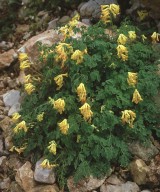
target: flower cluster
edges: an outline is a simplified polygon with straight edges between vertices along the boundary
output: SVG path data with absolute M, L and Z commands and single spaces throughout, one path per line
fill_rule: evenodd
M 62 88 L 63 84 L 63 77 L 68 77 L 68 73 L 64 74 L 61 74 L 55 77 L 54 80 L 58 87 L 57 86 L 57 90 L 60 90 Z
M 123 45 L 118 45 L 117 48 L 117 54 L 119 58 L 120 58 L 124 61 L 128 60 L 128 52 L 127 48 Z
M 22 116 L 18 113 L 14 113 L 12 116 L 12 120 L 15 124 L 20 118 Z
M 117 53 L 118 57 L 122 59 L 123 61 L 127 61 L 128 59 L 128 51 L 126 46 L 124 45 L 126 44 L 128 40 L 132 41 L 136 40 L 137 37 L 135 31 L 129 31 L 128 34 L 128 38 L 126 35 L 122 34 L 120 34 L 117 40 L 118 45 L 117 48 Z
M 133 94 L 132 103 L 133 101 L 136 105 L 137 104 L 141 101 L 143 101 L 143 100 L 140 94 L 136 88 Z
M 62 134 L 66 135 L 68 133 L 69 125 L 67 121 L 67 119 L 64 119 L 62 122 L 58 123 L 59 128 Z
M 131 110 L 125 110 L 123 111 L 122 112 L 122 118 L 121 116 L 122 122 L 123 124 L 128 123 L 131 128 L 133 128 L 133 123 L 136 117 L 136 114 Z
M 45 169 L 51 169 L 58 166 L 58 164 L 51 164 L 49 160 L 48 159 L 44 159 L 42 163 L 41 162 L 41 167 Z
M 8 151 L 12 152 L 15 151 L 19 153 L 17 154 L 19 154 L 23 153 L 27 146 L 26 143 L 25 145 L 19 148 L 15 146 L 12 146 L 10 150 Z
M 63 99 L 59 98 L 59 99 L 53 102 L 54 107 L 61 115 L 65 109 L 65 101 Z
M 111 22 L 111 15 L 112 13 L 113 17 L 115 17 L 120 14 L 120 10 L 119 5 L 113 4 L 109 4 L 111 5 L 101 5 L 101 20 L 106 24 Z
M 81 84 L 77 87 L 77 91 L 76 89 L 80 102 L 85 103 L 86 101 L 86 97 L 87 95 L 85 87 L 83 83 L 79 83 Z
M 25 121 L 21 121 L 21 122 L 17 124 L 15 128 L 13 130 L 14 133 L 18 133 L 18 132 L 23 130 L 25 132 L 29 131 L 28 130 L 28 126 L 27 128 L 26 123 Z
M 155 43 L 159 41 L 159 34 L 155 32 L 154 32 L 151 37 L 153 43 Z
M 71 20 L 68 24 L 69 25 L 62 26 L 59 30 L 63 35 L 64 36 L 64 40 L 68 37 L 70 37 L 74 35 L 74 33 L 73 28 L 77 25 L 80 18 L 80 17 L 77 13 Z
M 87 103 L 86 103 L 80 108 L 79 109 L 80 111 L 83 116 L 84 120 L 90 122 L 91 122 L 91 118 L 93 115 L 93 111 L 92 113 L 91 108 L 89 104 Z
M 127 81 L 130 86 L 135 86 L 137 84 L 138 78 L 138 74 L 137 73 L 129 72 L 128 71 L 128 76 Z
M 71 59 L 76 61 L 76 64 L 78 64 L 82 63 L 84 58 L 83 55 L 87 53 L 87 49 L 86 49 L 83 51 L 78 50 L 74 51 L 75 52 L 71 55 Z
M 134 121 L 136 117 L 136 113 L 131 110 L 124 110 L 123 112 L 122 110 L 122 115 L 121 119 L 123 124 L 128 123 L 131 128 L 133 128 L 133 121 Z M 135 87 L 138 81 L 138 77 L 137 73 L 129 72 L 128 71 L 128 76 L 127 81 L 129 85 L 130 86 L 131 86 Z M 132 101 L 132 102 L 136 104 L 137 104 L 141 101 L 143 101 L 143 100 L 140 94 L 136 88 L 133 94 Z
M 60 43 L 56 46 L 55 51 L 56 55 L 55 57 L 55 61 L 57 62 L 61 62 L 61 66 L 63 67 L 65 63 L 68 58 L 68 54 L 69 56 L 72 52 L 73 54 L 73 49 L 71 45 L 66 43 Z
M 41 122 L 42 121 L 43 121 L 44 116 L 44 112 L 43 112 L 37 115 L 37 121 Z
M 27 68 L 30 68 L 31 64 L 29 60 L 28 55 L 25 53 L 19 53 L 20 69 L 23 70 Z M 28 95 L 29 95 L 33 92 L 35 91 L 35 87 L 32 83 L 31 75 L 30 74 L 24 77 L 24 81 L 25 83 L 24 88 Z
M 50 143 L 49 141 L 49 146 L 47 147 L 50 153 L 52 153 L 52 154 L 56 155 L 56 153 L 57 145 L 55 141 L 51 141 Z
M 27 54 L 25 53 L 19 53 L 19 58 L 18 56 L 20 63 L 20 69 L 23 70 L 27 68 L 30 68 L 31 63 L 30 62 Z

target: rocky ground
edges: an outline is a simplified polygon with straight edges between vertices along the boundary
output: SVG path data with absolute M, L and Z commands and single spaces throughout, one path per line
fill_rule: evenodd
M 70 11 L 67 15 L 60 18 L 49 19 L 51 20 L 46 19 L 49 14 L 48 12 L 44 11 L 39 12 L 37 17 L 41 18 L 37 21 L 41 23 L 46 22 L 45 27 L 34 35 L 33 31 L 30 30 L 30 26 L 26 24 L 17 24 L 15 31 L 13 41 L 1 41 L 0 44 L 0 191 L 5 192 L 58 192 L 60 191 L 56 182 L 56 176 L 54 171 L 40 168 L 41 158 L 34 167 L 27 159 L 23 159 L 23 157 L 9 151 L 12 146 L 11 133 L 11 115 L 15 112 L 19 112 L 23 95 L 20 90 L 23 84 L 23 73 L 19 71 L 19 65 L 17 57 L 19 51 L 25 50 L 29 55 L 31 61 L 35 63 L 38 54 L 37 49 L 36 42 L 39 41 L 43 44 L 51 45 L 60 39 L 55 29 L 58 25 L 67 23 L 76 12 L 79 11 L 83 22 L 78 25 L 91 25 L 91 18 L 97 18 L 100 12 L 98 3 L 94 3 L 90 0 L 89 3 L 83 4 L 80 5 L 77 11 Z M 151 138 L 151 142 L 149 146 L 145 147 L 138 143 L 137 142 L 129 144 L 130 151 L 135 157 L 126 170 L 119 167 L 113 167 L 110 173 L 103 178 L 99 179 L 96 179 L 91 176 L 85 180 L 80 181 L 77 186 L 75 186 L 72 177 L 68 179 L 67 184 L 70 192 L 135 192 L 160 192 L 160 143 L 155 138 Z M 134 12 L 133 6 L 128 13 Z M 158 23 L 158 19 L 156 15 L 156 22 Z

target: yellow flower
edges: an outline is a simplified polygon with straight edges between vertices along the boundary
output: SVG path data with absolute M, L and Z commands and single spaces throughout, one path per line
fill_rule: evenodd
M 118 45 L 117 48 L 117 50 L 118 54 L 117 52 L 118 57 L 122 59 L 124 61 L 128 60 L 128 51 L 126 47 L 122 45 Z
M 44 159 L 42 163 L 41 162 L 41 166 L 42 168 L 51 169 L 58 166 L 58 164 L 50 164 L 49 160 L 48 159 Z
M 19 53 L 19 56 L 18 56 L 20 63 L 20 69 L 22 69 L 22 70 L 26 68 L 29 68 L 31 64 L 28 58 L 28 55 L 25 53 Z
M 123 34 L 120 34 L 117 40 L 118 45 L 119 44 L 123 44 L 122 45 L 126 44 L 128 38 Z
M 106 24 L 111 22 L 110 18 L 110 14 L 109 5 L 101 5 L 101 17 L 100 17 L 102 21 Z
M 27 128 L 26 123 L 27 122 L 23 121 L 18 124 L 16 126 L 13 130 L 14 133 L 17 133 L 22 130 L 25 132 L 29 131 L 28 130 L 28 126 Z
M 42 114 L 37 115 L 37 121 L 41 122 L 42 121 L 43 121 L 44 116 L 44 112 L 40 113 Z
M 79 64 L 83 62 L 83 57 L 84 53 L 88 53 L 87 52 L 86 48 L 84 51 L 77 50 L 72 54 L 71 59 L 76 61 L 77 64 Z
M 14 123 L 18 121 L 21 116 L 19 113 L 14 113 L 12 116 L 12 120 Z
M 140 101 L 144 101 L 143 100 L 137 89 L 136 88 L 133 94 L 132 102 L 136 103 L 137 105 Z
M 47 147 L 49 150 L 49 152 L 55 155 L 56 155 L 56 147 L 57 145 L 55 141 L 51 141 L 50 143 L 49 141 L 49 146 Z
M 28 94 L 29 95 L 33 92 L 35 91 L 35 87 L 32 83 L 28 83 L 24 85 L 25 89 L 25 90 Z
M 110 10 L 114 17 L 116 17 L 119 13 L 120 15 L 120 9 L 119 5 L 114 4 L 110 4 L 109 7 Z
M 67 119 L 65 119 L 60 123 L 58 123 L 59 128 L 62 134 L 66 135 L 68 133 L 69 125 L 67 122 Z
M 83 83 L 79 83 L 81 84 L 77 87 L 77 92 L 79 99 L 82 103 L 86 102 L 86 96 L 87 96 L 85 87 Z
M 69 28 L 70 35 L 73 34 L 71 35 L 75 34 L 73 32 L 73 27 L 74 27 L 78 24 L 78 20 L 74 20 L 74 19 L 70 21 L 69 24 L 70 27 Z
M 68 77 L 68 73 L 64 74 L 62 74 L 55 77 L 54 80 L 58 87 L 57 86 L 57 90 L 60 90 L 63 85 L 63 77 Z
M 136 85 L 138 80 L 138 76 L 137 73 L 128 72 L 128 76 L 127 81 L 129 85 L 134 86 Z
M 23 60 L 28 60 L 28 55 L 25 53 L 19 53 L 18 57 L 20 62 L 25 61 Z
M 141 35 L 143 43 L 146 39 L 148 38 L 144 35 Z
M 91 118 L 93 115 L 93 113 L 90 108 L 91 108 L 89 104 L 87 103 L 86 103 L 80 108 L 79 109 L 80 111 L 83 116 L 84 120 L 90 122 L 91 122 Z
M 22 70 L 30 67 L 31 63 L 30 64 L 29 60 L 25 60 L 25 61 L 20 62 L 20 69 Z
M 152 42 L 155 43 L 159 41 L 159 34 L 155 32 L 154 32 L 151 37 L 152 38 Z
M 136 115 L 133 111 L 129 110 L 124 110 L 123 112 L 122 110 L 122 115 L 121 119 L 123 124 L 128 123 L 131 128 L 133 128 L 133 123 L 136 117 Z
M 142 21 L 150 14 L 145 10 L 140 10 L 142 11 L 137 11 L 137 13 L 139 17 L 140 21 Z
M 72 19 L 72 21 L 76 21 L 74 20 L 79 21 L 80 17 L 81 16 L 77 13 Z
M 78 21 L 80 18 L 79 14 L 77 14 L 70 20 L 72 21 L 69 21 L 68 25 L 62 26 L 64 27 L 60 27 L 59 31 L 63 34 L 64 38 L 64 40 L 68 37 L 70 37 L 74 35 L 73 29 L 78 23 Z
M 24 82 L 27 83 L 31 83 L 32 82 L 30 73 L 28 76 L 27 74 L 24 78 Z
M 71 54 L 73 51 L 73 49 L 71 45 L 66 43 L 60 43 L 56 46 L 55 51 L 57 54 L 55 57 L 55 59 L 57 62 L 60 61 L 62 62 L 62 66 L 63 68 L 64 64 L 68 58 L 68 54 Z
M 8 151 L 14 152 L 12 151 L 16 150 L 14 151 L 18 152 L 18 154 L 22 154 L 21 153 L 25 151 L 23 150 L 25 150 L 27 146 L 25 144 L 25 146 L 18 148 L 14 146 Z
M 65 101 L 63 99 L 59 98 L 59 99 L 53 102 L 54 107 L 61 115 L 65 109 Z
M 136 35 L 135 31 L 130 31 L 128 32 L 130 40 L 134 41 L 136 39 Z

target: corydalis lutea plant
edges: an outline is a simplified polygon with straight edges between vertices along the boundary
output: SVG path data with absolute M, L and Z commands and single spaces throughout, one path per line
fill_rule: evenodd
M 31 74 L 29 81 L 33 85 L 35 89 L 31 91 L 26 91 L 27 95 L 24 100 L 20 114 L 14 114 L 13 119 L 16 123 L 13 129 L 14 135 L 14 145 L 12 149 L 23 154 L 25 156 L 32 152 L 35 158 L 45 157 L 41 167 L 48 168 L 56 168 L 59 183 L 63 186 L 66 178 L 71 175 L 74 175 L 76 181 L 91 174 L 95 176 L 103 176 L 113 166 L 118 164 L 122 166 L 126 166 L 130 158 L 130 154 L 128 150 L 127 143 L 134 140 L 146 141 L 156 126 L 156 120 L 158 111 L 154 103 L 153 97 L 158 93 L 159 79 L 156 74 L 157 68 L 156 61 L 156 55 L 149 40 L 143 38 L 135 32 L 135 27 L 124 23 L 118 30 L 114 36 L 110 36 L 105 33 L 105 24 L 99 23 L 96 25 L 85 28 L 78 29 L 73 25 L 64 27 L 69 28 L 66 36 L 63 29 L 64 40 L 50 47 L 41 46 L 40 51 L 41 55 L 40 59 L 45 65 L 41 71 L 41 79 L 37 82 Z M 74 34 L 81 32 L 81 38 L 74 38 L 68 34 Z

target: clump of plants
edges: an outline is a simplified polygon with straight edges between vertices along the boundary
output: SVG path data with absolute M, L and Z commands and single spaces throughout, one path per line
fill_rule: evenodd
M 74 17 L 69 24 L 60 28 L 59 31 L 63 36 L 64 40 L 50 47 L 40 46 L 40 60 L 44 65 L 38 76 L 33 76 L 29 74 L 25 76 L 24 90 L 27 94 L 22 105 L 22 111 L 13 115 L 13 120 L 16 124 L 13 128 L 13 137 L 14 145 L 12 149 L 25 156 L 32 154 L 36 160 L 43 156 L 44 160 L 41 165 L 43 168 L 54 168 L 57 173 L 58 183 L 64 187 L 67 176 L 74 175 L 75 181 L 91 175 L 98 177 L 105 175 L 109 171 L 112 166 L 118 165 L 125 167 L 128 163 L 131 157 L 129 152 L 127 143 L 136 140 L 143 142 L 147 141 L 154 130 L 158 131 L 156 127 L 158 111 L 154 102 L 154 96 L 158 93 L 159 79 L 157 75 L 157 66 L 156 62 L 157 58 L 149 39 L 135 27 L 125 21 L 118 30 L 113 31 L 110 35 L 106 33 L 106 26 L 112 26 L 112 18 L 119 14 L 119 6 L 111 4 L 110 6 L 102 6 L 102 13 L 101 20 L 98 24 L 88 27 L 76 28 L 78 20 L 78 16 Z M 21 70 L 25 70 L 33 67 L 25 53 L 20 53 L 19 57 Z M 158 41 L 158 35 L 155 31 L 151 37 L 154 44 Z

